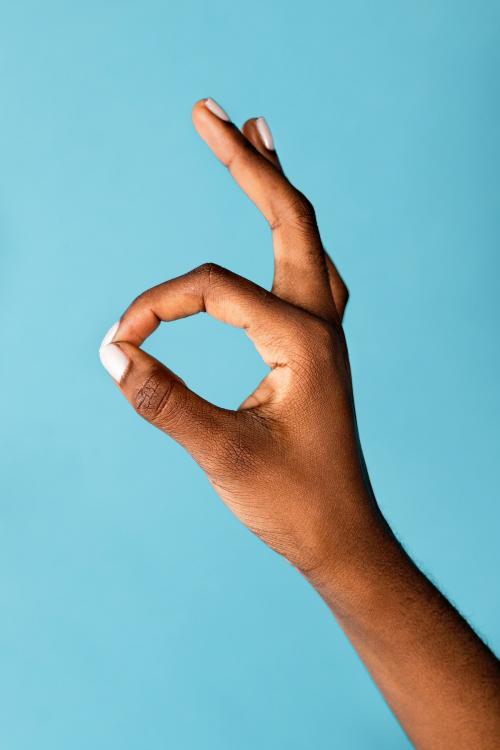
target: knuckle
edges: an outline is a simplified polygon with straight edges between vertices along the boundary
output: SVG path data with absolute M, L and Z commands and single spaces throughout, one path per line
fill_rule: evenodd
M 211 285 L 217 280 L 226 277 L 228 273 L 227 269 L 224 268 L 218 264 L 213 262 L 205 262 L 194 271 L 201 276 L 203 280 L 207 285 Z
M 192 271 L 193 275 L 199 276 L 203 279 L 209 278 L 211 274 L 213 269 L 215 268 L 216 264 L 211 262 L 204 262 Z
M 350 293 L 348 288 L 344 281 L 342 279 L 341 281 L 341 299 L 344 307 L 346 306 L 348 302 L 350 297 Z
M 240 142 L 234 148 L 224 163 L 227 169 L 232 172 L 237 164 L 242 169 L 248 169 L 250 165 L 250 160 L 252 153 L 252 146 L 247 142 Z
M 170 423 L 175 416 L 179 411 L 179 404 L 176 395 L 176 381 L 167 379 L 158 371 L 153 371 L 142 385 L 138 391 L 135 398 L 134 407 L 137 413 L 148 421 L 158 426 L 163 427 Z
M 129 305 L 126 312 L 128 312 L 133 308 L 135 308 L 140 307 L 143 302 L 147 297 L 147 296 L 150 291 L 151 290 L 145 290 L 136 296 Z
M 313 228 L 316 224 L 316 217 L 314 207 L 307 197 L 299 191 L 294 189 L 287 198 L 284 205 L 277 223 L 279 225 L 285 223 L 294 227 L 307 230 Z

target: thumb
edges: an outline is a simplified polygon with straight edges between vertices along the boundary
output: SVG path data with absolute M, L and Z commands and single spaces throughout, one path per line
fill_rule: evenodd
M 217 407 L 191 391 L 179 377 L 153 357 L 131 343 L 125 342 L 107 344 L 103 343 L 99 351 L 101 362 L 116 382 L 124 395 L 139 415 L 169 435 L 187 449 L 201 466 L 208 469 L 216 454 L 214 445 L 229 433 L 235 421 L 236 413 Z

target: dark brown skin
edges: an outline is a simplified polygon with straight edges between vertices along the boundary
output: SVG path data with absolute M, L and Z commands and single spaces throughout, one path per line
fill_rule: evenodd
M 500 669 L 498 660 L 448 602 L 408 558 L 381 515 L 369 482 L 358 438 L 347 349 L 342 324 L 348 291 L 323 247 L 311 204 L 286 179 L 275 151 L 267 149 L 252 118 L 241 129 L 213 114 L 201 99 L 192 109 L 196 130 L 267 219 L 273 234 L 276 273 L 271 292 L 211 263 L 142 293 L 124 313 L 111 346 L 118 346 L 129 360 L 118 386 L 139 414 L 183 445 L 204 470 L 221 498 L 237 517 L 274 550 L 287 558 L 320 593 L 345 631 L 414 745 L 423 750 L 498 750 L 500 746 Z M 162 321 L 171 321 L 203 311 L 225 322 L 244 329 L 271 371 L 237 411 L 224 410 L 201 399 L 165 366 L 138 348 Z

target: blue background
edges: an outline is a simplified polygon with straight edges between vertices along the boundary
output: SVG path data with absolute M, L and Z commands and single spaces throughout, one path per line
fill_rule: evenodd
M 0 5 L 0 259 L 1 390 L 0 619 L 0 745 L 10 750 L 199 749 L 407 748 L 409 744 L 324 604 L 290 566 L 264 547 L 229 514 L 192 461 L 179 447 L 136 417 L 100 365 L 96 350 L 105 332 L 139 291 L 206 261 L 215 261 L 268 286 L 272 272 L 270 236 L 264 221 L 197 136 L 190 122 L 190 105 L 201 96 L 214 96 L 239 124 L 248 116 L 266 115 L 289 175 L 315 203 L 324 238 L 353 294 L 346 319 L 363 444 L 379 502 L 402 542 L 494 648 L 500 648 L 498 527 L 499 309 L 499 4 L 485 1 L 350 2 L 84 2 L 5 0 Z M 235 407 L 263 375 L 263 365 L 242 333 L 200 316 L 159 330 L 148 347 L 201 393 L 219 403 Z

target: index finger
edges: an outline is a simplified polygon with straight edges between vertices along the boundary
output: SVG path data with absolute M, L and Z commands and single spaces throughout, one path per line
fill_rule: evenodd
M 141 294 L 126 310 L 113 337 L 114 342 L 124 341 L 139 346 L 157 328 L 161 321 L 172 321 L 202 312 L 206 312 L 223 322 L 245 329 L 266 363 L 271 367 L 286 363 L 297 341 L 297 330 L 302 324 L 306 314 L 250 281 L 210 262 L 184 275 L 165 282 Z

